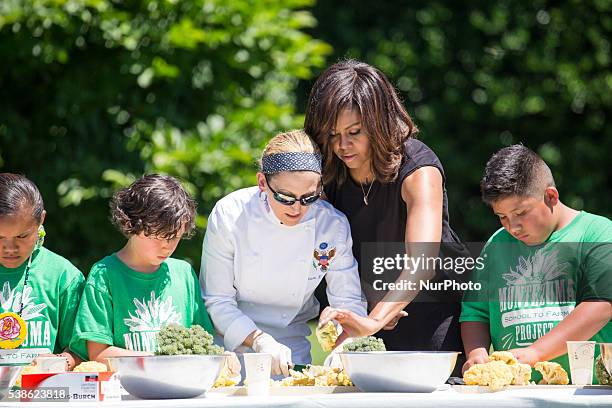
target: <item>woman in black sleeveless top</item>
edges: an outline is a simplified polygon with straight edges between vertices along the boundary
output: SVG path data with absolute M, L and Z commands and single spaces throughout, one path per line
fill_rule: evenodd
M 369 317 L 360 317 L 344 310 L 327 308 L 322 313 L 321 323 L 333 319 L 342 324 L 346 337 L 376 334 L 384 340 L 388 350 L 433 350 L 462 351 L 458 320 L 460 309 L 459 297 L 450 300 L 439 294 L 430 296 L 422 290 L 418 295 L 405 293 L 402 298 L 381 299 L 381 294 L 372 289 L 372 264 L 363 261 L 362 243 L 405 243 L 408 254 L 416 257 L 414 243 L 436 243 L 418 247 L 437 257 L 439 243 L 454 243 L 459 255 L 469 255 L 450 226 L 443 167 L 433 151 L 423 143 L 413 138 L 418 131 L 387 78 L 376 68 L 352 59 L 332 65 L 318 78 L 310 94 L 305 120 L 305 131 L 317 141 L 324 155 L 324 174 L 325 192 L 329 201 L 347 216 L 352 229 L 353 251 L 359 263 L 363 289 L 368 301 Z M 434 281 L 441 279 L 440 272 L 423 271 L 420 277 Z

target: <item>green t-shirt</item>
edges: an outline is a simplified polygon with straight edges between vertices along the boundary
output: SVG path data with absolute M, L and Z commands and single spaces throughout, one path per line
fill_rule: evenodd
M 497 231 L 488 241 L 481 255 L 484 259 L 485 268 L 475 272 L 472 281 L 482 283 L 482 289 L 471 291 L 464 293 L 460 322 L 484 322 L 489 324 L 492 344 L 495 350 L 505 350 L 529 346 L 552 329 L 582 301 L 591 300 L 603 300 L 612 301 L 612 220 L 582 211 L 567 226 L 553 233 L 544 244 L 529 247 L 513 237 L 503 228 Z M 612 323 L 608 322 L 592 339 L 599 342 L 612 342 Z M 554 360 L 559 363 L 570 374 L 568 359 L 566 354 Z
M 202 300 L 198 280 L 190 264 L 184 261 L 170 258 L 161 264 L 158 270 L 152 273 L 143 273 L 131 269 L 114 254 L 104 258 L 93 266 L 87 280 L 77 315 L 71 348 L 83 358 L 87 356 L 87 340 L 131 350 L 155 352 L 158 348 L 156 334 L 166 324 L 177 323 L 187 327 L 197 323 L 213 335 L 213 327 Z
M 71 263 L 64 258 L 43 247 L 34 251 L 28 277 L 27 285 L 24 292 L 24 281 L 27 262 L 16 268 L 6 268 L 0 265 L 0 304 L 1 312 L 11 312 L 18 313 L 23 302 L 23 310 L 20 316 L 26 321 L 27 331 L 26 339 L 17 349 L 0 351 L 0 365 L 9 364 L 29 364 L 38 354 L 49 353 L 60 353 L 66 349 L 71 341 L 76 313 L 85 281 L 83 274 Z

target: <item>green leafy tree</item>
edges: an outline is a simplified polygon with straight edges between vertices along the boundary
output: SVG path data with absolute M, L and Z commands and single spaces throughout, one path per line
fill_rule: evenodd
M 316 24 L 307 8 L 312 0 L 291 0 L 280 2 L 261 0 L 140 0 L 9 0 L 0 2 L 0 168 L 4 171 L 22 172 L 35 181 L 42 190 L 48 211 L 48 246 L 66 256 L 86 271 L 93 261 L 119 248 L 122 238 L 109 226 L 107 203 L 111 193 L 143 173 L 158 172 L 179 176 L 199 201 L 198 227 L 205 228 L 207 215 L 217 199 L 231 191 L 255 183 L 256 158 L 266 140 L 279 131 L 301 126 L 301 120 L 295 113 L 295 90 L 298 80 L 310 78 L 314 67 L 322 67 L 331 47 L 303 32 Z M 180 246 L 177 255 L 189 259 L 198 267 L 201 241 L 200 235 Z
M 612 35 L 612 1 L 602 0 L 553 2 L 540 0 L 527 2 L 505 0 L 460 2 L 419 0 L 384 2 L 361 1 L 320 1 L 312 11 L 319 23 L 313 34 L 335 46 L 333 59 L 349 57 L 360 59 L 377 66 L 387 74 L 403 96 L 406 106 L 421 130 L 419 137 L 434 149 L 445 165 L 452 223 L 466 240 L 485 240 L 500 224 L 479 198 L 479 183 L 486 161 L 493 152 L 506 145 L 521 142 L 540 153 L 551 167 L 561 193 L 561 199 L 571 206 L 612 217 L 611 168 L 608 157 L 612 147 L 612 130 L 605 118 L 612 115 L 612 84 L 610 39 Z

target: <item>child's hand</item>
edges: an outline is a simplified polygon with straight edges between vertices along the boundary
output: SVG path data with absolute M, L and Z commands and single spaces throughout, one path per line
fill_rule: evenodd
M 512 349 L 508 351 L 515 356 L 519 363 L 529 364 L 530 366 L 534 366 L 538 362 L 543 360 L 537 351 L 537 350 L 530 346 L 529 347 Z
M 473 350 L 468 356 L 468 359 L 464 364 L 462 368 L 462 374 L 475 364 L 481 364 L 489 362 L 488 352 L 483 348 Z

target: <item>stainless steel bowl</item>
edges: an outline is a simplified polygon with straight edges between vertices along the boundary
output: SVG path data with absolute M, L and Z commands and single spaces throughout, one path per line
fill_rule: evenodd
M 448 379 L 454 368 L 459 352 L 395 351 L 382 351 L 380 352 L 343 352 L 339 353 L 344 368 L 354 384 L 362 391 L 367 392 L 433 392 Z
M 24 366 L 0 366 L 0 399 L 4 398 L 4 397 L 15 383 L 23 367 Z
M 169 399 L 190 398 L 198 396 L 210 389 L 219 375 L 226 357 L 222 355 L 179 355 L 173 356 L 121 357 L 109 358 L 111 369 L 119 373 L 121 385 L 129 394 L 142 399 Z

